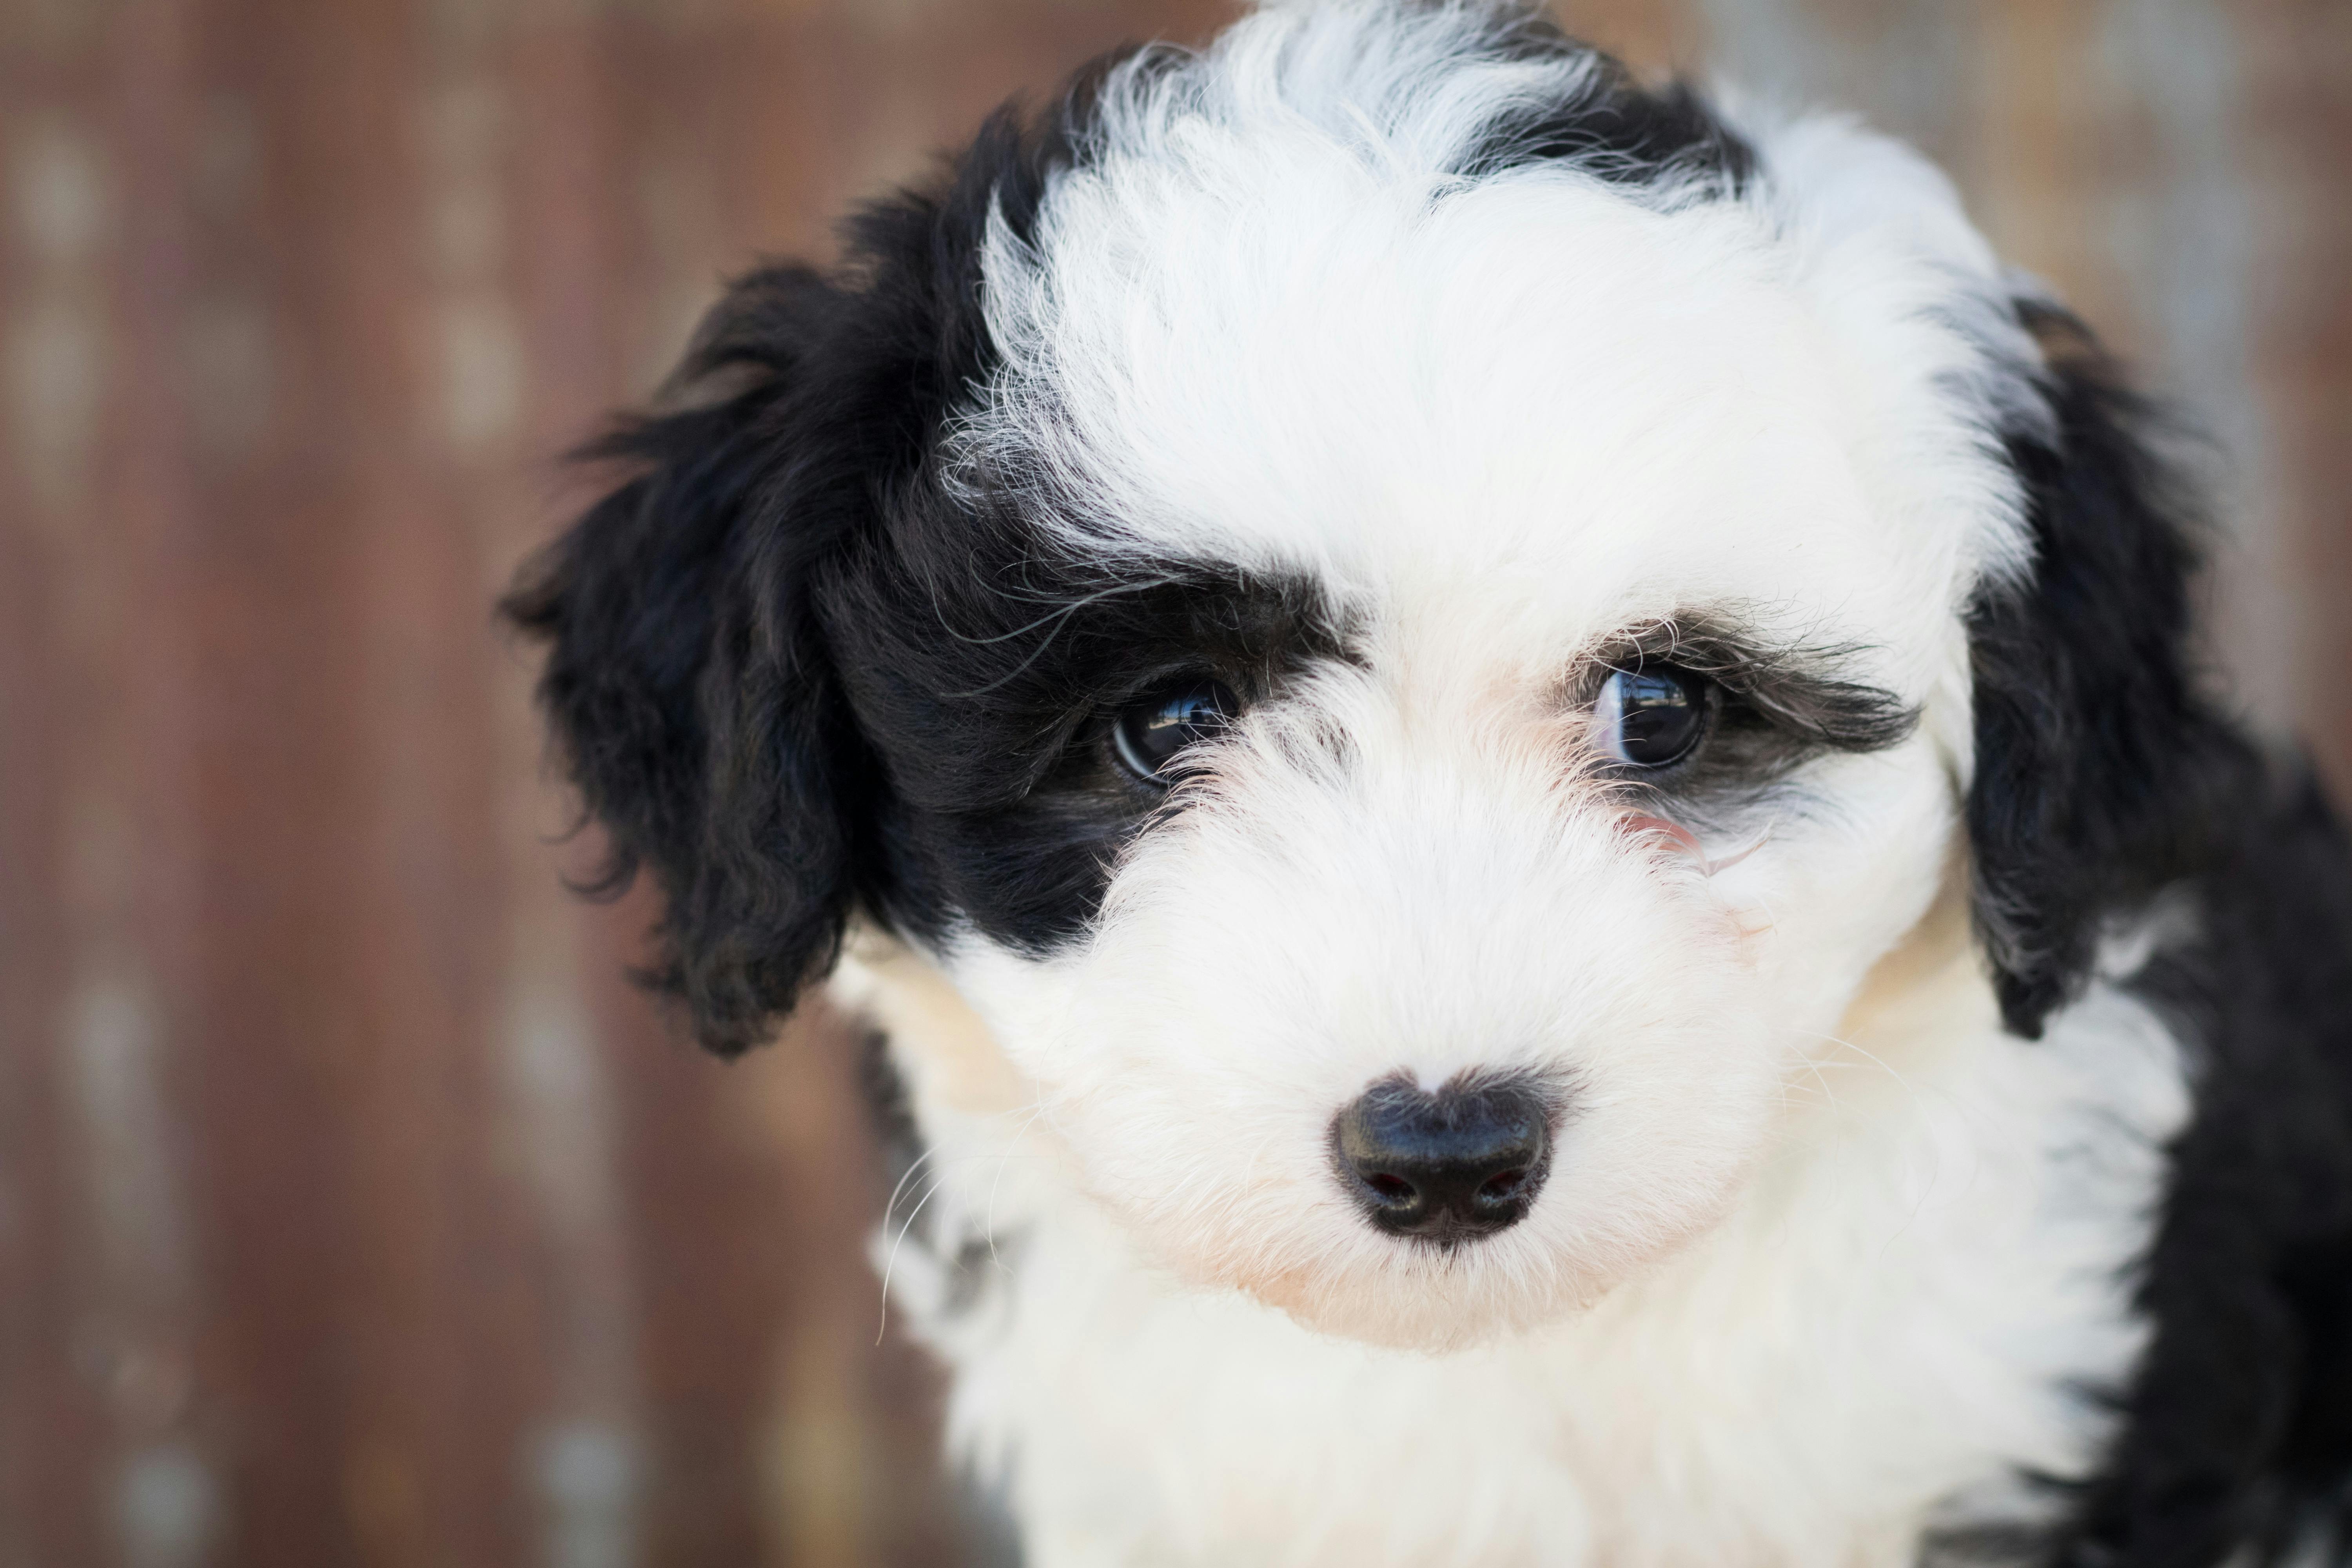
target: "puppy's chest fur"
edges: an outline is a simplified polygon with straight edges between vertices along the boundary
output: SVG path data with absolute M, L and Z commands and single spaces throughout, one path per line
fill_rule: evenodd
M 1632 1568 L 1909 1564 L 1935 1537 L 2032 1521 L 2042 1504 L 2014 1477 L 2085 1475 L 2110 1433 L 2097 1394 L 2124 1384 L 2146 1337 L 2128 1296 L 2162 1194 L 2165 1144 L 2188 1114 L 2179 1049 L 2157 1016 L 2114 984 L 2098 985 L 2034 1044 L 2002 1034 L 1965 944 L 1906 956 L 1790 1086 L 1787 1133 L 1719 1227 L 1663 1267 L 1548 1331 L 1444 1356 L 1383 1351 L 1317 1336 L 1241 1295 L 1197 1293 L 1142 1258 L 1084 1196 L 1009 1066 L 936 970 L 882 947 L 844 967 L 837 992 L 886 1031 L 924 1149 L 876 1244 L 894 1304 L 953 1368 L 951 1440 L 1019 1517 L 1033 1568 L 1096 1564 L 1535 1564 Z

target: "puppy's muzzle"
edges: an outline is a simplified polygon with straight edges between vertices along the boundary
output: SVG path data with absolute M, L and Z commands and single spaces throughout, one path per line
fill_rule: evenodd
M 1449 1246 L 1500 1231 L 1526 1216 L 1546 1177 L 1558 1105 L 1541 1085 L 1519 1079 L 1455 1081 L 1430 1093 L 1402 1076 L 1380 1080 L 1337 1116 L 1332 1141 L 1340 1180 L 1374 1226 L 1386 1232 Z

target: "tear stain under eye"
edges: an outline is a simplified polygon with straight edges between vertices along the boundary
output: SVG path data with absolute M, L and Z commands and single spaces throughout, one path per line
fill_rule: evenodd
M 1657 835 L 1697 862 L 1703 875 L 1710 878 L 1742 862 L 1761 848 L 1769 839 L 1772 829 L 1769 826 L 1753 841 L 1740 850 L 1720 858 L 1709 859 L 1696 837 L 1679 825 L 1654 816 L 1635 814 L 1623 818 L 1623 826 L 1629 833 Z

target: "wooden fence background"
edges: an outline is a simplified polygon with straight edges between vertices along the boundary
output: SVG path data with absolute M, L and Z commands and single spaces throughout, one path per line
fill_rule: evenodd
M 843 204 L 914 174 L 997 100 L 1123 38 L 1204 36 L 1227 11 L 1210 0 L 0 0 L 0 1568 L 948 1564 L 987 1558 L 932 1459 L 937 1388 L 881 1311 L 860 1247 L 879 1200 L 844 1040 L 825 1021 L 731 1068 L 677 1044 L 619 977 L 650 910 L 582 908 L 558 889 L 564 801 L 541 777 L 524 660 L 492 634 L 488 600 L 571 500 L 550 456 L 656 380 L 722 275 L 764 251 L 823 255 Z M 2055 281 L 2224 438 L 2237 531 L 2219 579 L 2216 647 L 2263 715 L 2303 727 L 2343 781 L 2352 766 L 2352 6 L 2330 0 L 1590 0 L 1568 19 L 1650 68 L 1722 67 L 1782 94 L 1853 105 L 1945 159 L 2008 254 Z

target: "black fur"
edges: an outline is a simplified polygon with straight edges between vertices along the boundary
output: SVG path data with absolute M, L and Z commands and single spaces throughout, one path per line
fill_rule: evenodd
M 667 902 L 652 982 L 684 1000 L 703 1042 L 729 1053 L 766 1038 L 805 982 L 828 969 L 854 908 L 910 908 L 905 853 L 888 839 L 891 778 L 855 717 L 825 621 L 850 580 L 902 560 L 892 545 L 948 521 L 928 465 L 951 406 L 991 368 L 977 300 L 979 239 L 992 199 L 1018 224 L 1030 221 L 1058 143 L 1000 114 L 940 194 L 905 195 L 870 207 L 849 226 L 850 260 L 836 279 L 782 265 L 743 278 L 714 310 L 672 385 L 673 408 L 628 423 L 586 455 L 637 469 L 535 563 L 505 606 L 513 622 L 551 645 L 540 696 L 590 813 L 610 835 L 612 858 L 597 889 L 616 891 L 649 864 Z M 963 574 L 975 563 L 939 536 L 937 566 Z
M 2321 1529 L 2333 1543 L 2320 1563 L 2352 1561 L 2345 1509 L 2352 1479 L 2352 859 L 2341 827 L 2307 777 L 2232 799 L 2230 840 L 2188 885 L 2200 930 L 2195 940 L 2156 963 L 2138 986 L 2200 1049 L 2195 1119 L 2175 1146 L 2167 1205 L 2140 1295 L 2156 1331 L 2146 1363 L 2125 1403 L 2126 1422 L 2111 1466 L 2089 1491 L 2058 1561 L 2147 1568 L 2197 1568 L 2223 1562 L 2240 1542 L 2258 1543 L 2255 1563 L 2274 1563 L 2303 1532 Z
M 1497 41 L 1500 53 L 1521 59 L 1581 56 L 1591 65 L 1587 88 L 1570 101 L 1539 105 L 1505 120 L 1465 160 L 1461 173 L 1475 175 L 1537 163 L 1565 161 L 1607 179 L 1633 186 L 1670 188 L 1687 183 L 1723 196 L 1737 194 L 1754 177 L 1754 150 L 1723 122 L 1688 85 L 1676 80 L 1654 90 L 1643 88 L 1622 63 L 1569 37 L 1539 16 L 1517 18 Z
M 2155 410 L 2126 389 L 2079 325 L 2043 306 L 2021 307 L 2045 346 L 2050 366 L 2038 378 L 2053 420 L 2049 427 L 2010 431 L 2006 447 L 2026 491 L 2036 563 L 2026 583 L 1986 588 L 1971 608 L 1977 772 L 1968 803 L 1980 932 L 1993 959 L 2004 1020 L 2017 1034 L 2037 1037 L 2047 1013 L 2078 991 L 2107 920 L 2199 867 L 2230 796 L 2254 785 L 2259 765 L 2242 740 L 2200 695 L 2189 650 L 2197 505 L 2193 492 L 2161 458 Z
M 2160 426 L 2072 320 L 2036 304 L 2023 313 L 2044 349 L 2048 429 L 2011 431 L 2007 447 L 2028 491 L 2037 562 L 2028 582 L 1983 594 L 1972 612 L 1977 775 L 1968 805 L 1981 929 L 2007 1024 L 2028 1037 L 2085 982 L 2100 940 L 2163 893 L 2194 927 L 2135 983 L 2190 1045 L 2197 1098 L 2191 1124 L 2174 1145 L 2162 1218 L 2138 1294 L 2155 1331 L 2144 1364 L 2118 1399 L 2123 1418 L 2113 1456 L 2054 1533 L 2021 1556 L 2004 1548 L 1988 1557 L 2086 1568 L 2210 1568 L 2250 1548 L 2252 1563 L 2272 1563 L 2315 1529 L 2332 1543 L 2316 1562 L 2352 1561 L 2345 1509 L 2352 1459 L 2352 868 L 2342 830 L 2307 776 L 2267 763 L 2201 695 L 2190 653 L 2194 494 L 2163 461 Z
M 2292 766 L 2233 801 L 2230 828 L 2171 897 L 2192 930 L 2132 984 L 2195 1051 L 2196 1102 L 2191 1122 L 2173 1145 L 2162 1218 L 2137 1295 L 2154 1333 L 2132 1384 L 2115 1394 L 2118 1433 L 2105 1464 L 2086 1485 L 2055 1488 L 2064 1504 L 2054 1530 L 1965 1531 L 1931 1540 L 1921 1568 L 2323 1568 L 2352 1563 L 2352 845 L 2311 777 Z

